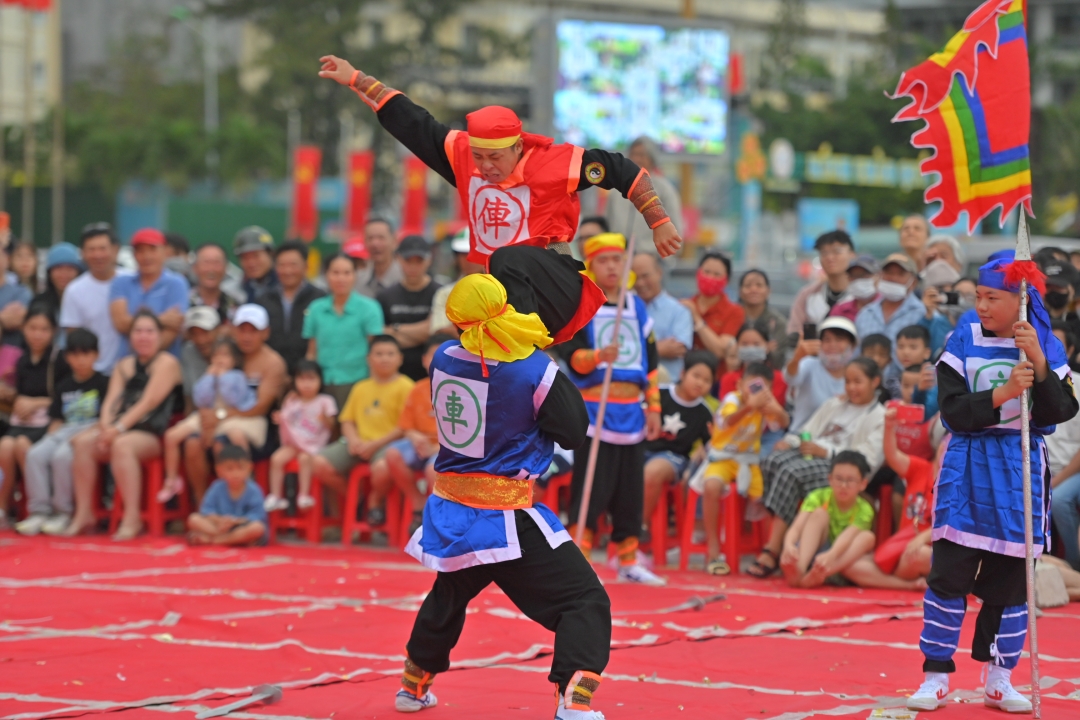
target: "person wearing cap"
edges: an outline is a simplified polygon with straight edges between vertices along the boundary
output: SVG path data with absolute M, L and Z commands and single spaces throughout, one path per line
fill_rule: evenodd
M 268 343 L 285 361 L 290 375 L 295 370 L 296 364 L 306 356 L 309 344 L 303 333 L 305 318 L 312 302 L 325 296 L 325 292 L 307 281 L 308 244 L 302 241 L 286 241 L 275 250 L 275 271 L 279 281 L 279 285 L 262 292 L 255 301 L 268 312 L 270 333 Z
M 878 286 L 879 298 L 858 311 L 855 322 L 858 337 L 865 337 L 872 334 L 883 334 L 893 343 L 894 357 L 885 373 L 885 384 L 889 384 L 903 372 L 895 358 L 895 349 L 898 332 L 907 326 L 920 324 L 925 315 L 925 307 L 914 291 L 918 279 L 916 263 L 905 253 L 893 253 L 885 258 Z
M 1059 320 L 1064 322 L 1072 333 L 1080 337 L 1080 316 L 1072 310 L 1075 297 L 1075 286 L 1080 280 L 1080 275 L 1070 263 L 1057 261 L 1043 263 L 1042 269 L 1046 277 L 1047 291 L 1045 297 L 1045 304 L 1051 320 Z
M 855 355 L 858 344 L 858 337 L 854 323 L 843 317 L 828 317 L 818 326 L 818 340 L 801 339 L 797 345 L 791 359 L 785 367 L 783 377 L 791 389 L 794 399 L 789 432 L 798 433 L 809 418 L 825 401 L 844 392 L 844 368 Z
M 192 397 L 194 385 L 208 368 L 213 347 L 219 336 L 222 323 L 220 315 L 214 308 L 204 305 L 197 305 L 189 308 L 185 314 L 184 327 L 185 339 L 181 347 L 180 356 L 185 407 L 185 413 L 191 413 L 194 408 Z
M 395 253 L 402 272 L 402 280 L 394 286 L 379 293 L 376 299 L 381 306 L 385 325 L 385 333 L 391 335 L 398 343 L 404 355 L 401 373 L 415 381 L 427 376 L 422 364 L 423 344 L 431 333 L 430 321 L 434 297 L 440 286 L 429 275 L 432 248 L 426 239 L 418 235 L 411 235 L 402 239 Z
M 672 223 L 677 230 L 681 230 L 683 226 L 681 199 L 679 192 L 672 182 L 659 171 L 657 166 L 659 152 L 655 142 L 647 136 L 643 135 L 635 139 L 628 148 L 628 158 L 649 173 L 657 195 L 671 218 Z M 628 200 L 617 194 L 609 194 L 605 211 L 605 218 L 609 227 L 627 237 L 633 235 L 640 240 L 651 236 L 651 229 L 641 214 L 637 213 Z M 637 248 L 642 252 L 656 254 L 655 246 L 642 242 Z
M 878 262 L 873 256 L 864 254 L 858 256 L 851 261 L 847 271 L 849 280 L 847 290 L 848 299 L 837 302 L 829 312 L 830 317 L 845 317 L 853 322 L 861 309 L 880 298 L 877 288 L 881 270 Z
M 450 247 L 453 253 L 458 273 L 456 280 L 439 288 L 433 298 L 430 322 L 430 334 L 449 331 L 454 328 L 446 315 L 446 303 L 451 291 L 461 279 L 469 275 L 483 272 L 483 266 L 469 260 L 469 229 L 465 227 L 450 238 Z
M 60 302 L 59 325 L 66 333 L 75 328 L 86 328 L 97 335 L 99 354 L 94 368 L 105 375 L 110 375 L 116 362 L 120 357 L 122 345 L 120 335 L 113 323 L 109 303 L 111 288 L 114 277 L 132 275 L 129 271 L 118 269 L 117 260 L 120 242 L 109 223 L 93 223 L 83 228 L 80 235 L 82 259 L 88 270 L 72 280 Z
M 375 299 L 379 293 L 399 283 L 402 278 L 401 266 L 396 262 L 395 252 L 398 244 L 394 228 L 390 220 L 377 216 L 367 218 L 364 230 L 364 244 L 368 257 L 365 267 L 357 270 L 355 283 L 357 292 L 366 297 Z
M 256 393 L 256 403 L 250 408 L 242 411 L 235 408 L 200 410 L 201 437 L 188 438 L 182 445 L 186 478 L 191 487 L 198 505 L 207 488 L 210 477 L 206 450 L 216 436 L 219 424 L 229 420 L 245 418 L 266 418 L 283 395 L 288 378 L 285 363 L 281 356 L 268 346 L 269 328 L 269 317 L 265 308 L 259 304 L 247 303 L 238 307 L 233 319 L 233 338 L 244 358 L 242 370 L 248 384 Z M 232 429 L 222 431 L 236 444 L 247 444 L 239 433 L 244 433 L 234 425 Z M 244 434 L 255 445 L 259 438 L 250 434 Z
M 184 315 L 189 306 L 189 286 L 182 277 L 164 267 L 166 239 L 162 232 L 152 228 L 143 228 L 132 234 L 131 243 L 138 268 L 136 275 L 115 276 L 110 288 L 109 308 L 114 326 L 121 336 L 119 355 L 123 357 L 131 351 L 126 337 L 130 331 L 133 316 L 141 309 L 147 309 L 155 314 L 162 325 L 162 346 L 175 356 L 179 356 L 180 346 L 179 335 L 183 325 Z
M 238 231 L 234 238 L 233 251 L 243 271 L 242 289 L 245 295 L 245 303 L 253 303 L 260 293 L 278 285 L 278 279 L 274 269 L 273 255 L 274 243 L 272 235 L 266 230 L 258 226 L 248 226 Z
M 557 344 L 573 336 L 604 302 L 603 292 L 581 275 L 582 265 L 571 256 L 569 245 L 577 229 L 580 212 L 578 192 L 594 186 L 620 191 L 646 220 L 659 255 L 672 256 L 683 242 L 656 192 L 648 172 L 620 154 L 556 143 L 551 138 L 523 132 L 520 118 L 508 107 L 488 106 L 468 114 L 466 131 L 451 130 L 401 93 L 358 70 L 340 57 L 323 56 L 320 76 L 350 87 L 374 110 L 384 128 L 457 189 L 463 207 L 468 208 L 472 261 L 485 264 L 507 289 L 511 303 L 524 312 L 537 312 Z M 549 246 L 559 257 L 541 251 Z
M 79 249 L 70 243 L 62 242 L 52 246 L 47 253 L 46 266 L 46 289 L 33 298 L 32 304 L 40 304 L 48 308 L 53 317 L 58 322 L 64 294 L 68 287 L 85 269 Z
M 926 266 L 925 255 L 930 235 L 930 224 L 924 216 L 917 214 L 913 214 L 905 217 L 899 229 L 899 245 L 902 251 L 914 264 L 917 272 Z
M 341 252 L 352 259 L 358 272 L 366 268 L 367 264 L 370 259 L 370 255 L 363 235 L 354 235 L 341 244 Z
M 196 250 L 194 263 L 190 267 L 191 274 L 194 279 L 194 284 L 189 294 L 189 306 L 207 306 L 218 311 L 221 323 L 229 323 L 238 304 L 237 300 L 224 291 L 222 285 L 227 274 L 228 260 L 225 248 L 215 243 L 205 243 Z

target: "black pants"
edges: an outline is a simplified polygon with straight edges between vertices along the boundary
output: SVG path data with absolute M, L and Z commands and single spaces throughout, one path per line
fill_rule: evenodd
M 584 265 L 572 257 L 541 248 L 527 245 L 513 245 L 497 249 L 490 258 L 489 272 L 504 285 L 507 292 L 507 300 L 520 314 L 537 313 L 553 337 L 573 319 L 581 302 L 583 281 L 580 272 L 585 269 Z
M 972 658 L 979 662 L 989 662 L 991 658 L 990 648 L 1000 627 L 1004 608 L 1023 604 L 1027 601 L 1025 559 L 967 547 L 944 539 L 933 542 L 933 558 L 931 571 L 927 581 L 929 588 L 942 598 L 960 598 L 965 600 L 970 593 L 984 600 L 977 618 L 972 647 Z M 954 661 L 943 662 L 926 659 L 923 668 L 924 672 L 955 672 Z
M 549 680 L 558 685 L 561 694 L 576 671 L 586 671 L 601 674 L 609 661 L 611 634 L 610 601 L 596 574 L 571 541 L 552 549 L 541 530 L 527 513 L 517 509 L 515 517 L 522 556 L 515 560 L 476 566 L 449 573 L 440 572 L 417 616 L 407 647 L 409 658 L 426 672 L 439 673 L 449 669 L 451 651 L 459 639 L 465 621 L 467 604 L 493 581 L 525 615 L 555 633 L 554 652 Z
M 631 445 L 618 445 L 600 442 L 594 481 L 588 510 L 586 514 L 586 527 L 595 532 L 599 517 L 606 512 L 610 512 L 612 519 L 612 541 L 617 543 L 631 537 L 638 537 L 642 526 L 644 475 L 644 447 L 642 443 Z M 569 516 L 571 524 L 579 522 L 581 502 L 587 465 L 588 441 L 576 455 L 572 477 Z

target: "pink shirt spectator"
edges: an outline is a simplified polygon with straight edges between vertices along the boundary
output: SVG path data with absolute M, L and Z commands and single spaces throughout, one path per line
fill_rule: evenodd
M 10 345 L 0 345 L 0 382 L 4 382 L 12 388 L 15 388 L 15 371 L 16 363 L 23 354 L 24 351 L 20 348 Z
M 834 305 L 829 314 L 830 317 L 844 317 L 854 322 L 856 316 L 861 308 L 879 299 L 881 295 L 877 294 L 860 305 L 858 299 L 852 298 L 841 301 Z
M 336 402 L 330 395 L 320 394 L 311 400 L 305 401 L 293 393 L 286 399 L 281 409 L 280 422 L 281 440 L 284 445 L 289 445 L 314 456 L 330 442 L 331 430 L 325 426 L 322 420 L 323 416 L 336 417 L 338 410 Z

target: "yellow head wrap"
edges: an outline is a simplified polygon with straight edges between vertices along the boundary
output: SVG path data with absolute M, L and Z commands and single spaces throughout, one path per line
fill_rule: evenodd
M 609 232 L 599 234 L 586 239 L 584 246 L 585 262 L 586 268 L 585 275 L 595 282 L 595 276 L 591 269 L 592 260 L 598 255 L 607 252 L 625 252 L 627 248 L 627 241 L 624 234 Z M 636 280 L 636 274 L 630 270 L 627 288 L 632 288 Z
M 460 341 L 465 349 L 481 357 L 484 377 L 488 375 L 485 358 L 501 361 L 514 361 L 523 359 L 531 355 L 535 347 L 546 348 L 552 341 L 547 329 L 536 313 L 522 314 L 509 305 L 505 288 L 495 277 L 485 274 L 472 274 L 458 281 L 448 297 L 446 311 L 448 319 L 463 331 Z

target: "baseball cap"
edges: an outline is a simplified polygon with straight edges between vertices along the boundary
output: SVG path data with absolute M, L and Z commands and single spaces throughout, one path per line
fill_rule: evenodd
M 879 273 L 881 269 L 879 263 L 873 256 L 866 254 L 862 254 L 853 259 L 849 265 L 848 270 L 858 267 L 866 271 L 871 274 L 875 274 Z
M 269 325 L 269 319 L 267 311 L 263 306 L 252 303 L 247 303 L 238 307 L 233 318 L 233 324 L 238 327 L 243 324 L 249 324 L 261 331 L 267 329 Z
M 167 244 L 164 234 L 159 230 L 152 228 L 143 228 L 136 231 L 131 238 L 130 243 L 133 247 L 139 245 L 163 246 Z
M 892 253 L 885 258 L 881 265 L 882 269 L 891 264 L 896 264 L 906 271 L 913 274 L 917 274 L 918 269 L 914 261 L 908 255 L 901 253 Z
M 66 242 L 61 242 L 51 247 L 48 252 L 46 263 L 46 269 L 49 270 L 55 267 L 66 265 L 72 266 L 76 268 L 81 272 L 85 269 L 81 258 L 81 254 L 78 248 L 71 244 Z
M 364 237 L 360 235 L 356 235 L 349 238 L 342 246 L 342 252 L 346 255 L 352 258 L 360 259 L 369 260 L 369 254 L 364 241 Z
M 206 331 L 212 331 L 220 325 L 220 314 L 216 309 L 203 305 L 190 307 L 185 314 L 184 325 L 185 329 L 195 328 L 199 328 Z
M 818 336 L 820 337 L 822 332 L 830 329 L 843 331 L 849 334 L 856 343 L 858 339 L 858 334 L 854 323 L 845 317 L 839 316 L 832 316 L 827 318 L 818 324 Z
M 431 247 L 427 240 L 422 236 L 418 235 L 409 235 L 402 239 L 396 251 L 397 255 L 404 258 L 421 257 L 425 257 L 429 255 L 431 251 Z
M 470 252 L 470 235 L 468 227 L 467 227 L 450 237 L 450 245 L 452 252 L 460 254 L 465 254 Z
M 271 252 L 273 247 L 273 238 L 269 232 L 261 227 L 253 225 L 243 228 L 235 235 L 233 243 L 233 253 L 238 256 L 249 252 L 260 251 Z
M 1046 276 L 1046 282 L 1048 286 L 1053 286 L 1063 288 L 1067 288 L 1077 283 L 1079 274 L 1071 264 L 1055 261 L 1044 264 L 1043 271 Z

